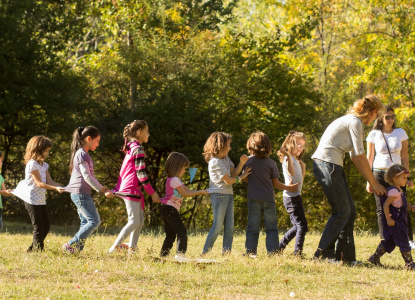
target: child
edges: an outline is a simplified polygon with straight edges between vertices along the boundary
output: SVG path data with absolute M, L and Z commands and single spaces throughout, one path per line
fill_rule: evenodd
M 11 190 L 6 190 L 4 182 L 4 179 L 0 173 L 0 231 L 1 231 L 3 227 L 2 214 L 2 200 L 1 196 L 11 196 Z M 0 150 L 0 171 L 3 163 L 4 155 Z
M 233 239 L 234 219 L 234 209 L 232 184 L 239 182 L 251 173 L 250 168 L 247 168 L 243 174 L 239 176 L 243 166 L 248 159 L 248 155 L 242 155 L 237 169 L 227 155 L 231 149 L 230 144 L 231 144 L 232 136 L 224 132 L 213 132 L 204 145 L 204 159 L 208 162 L 209 176 L 209 190 L 213 213 L 213 222 L 212 227 L 207 237 L 203 250 L 202 257 L 211 249 L 224 225 L 223 249 L 223 253 L 231 251 Z
M 302 255 L 303 246 L 308 227 L 301 196 L 301 191 L 304 178 L 306 165 L 302 160 L 304 156 L 306 143 L 305 134 L 301 132 L 290 131 L 278 153 L 283 169 L 283 173 L 285 180 L 285 184 L 293 183 L 298 184 L 298 190 L 294 192 L 292 191 L 284 190 L 283 195 L 283 202 L 286 209 L 290 216 L 290 219 L 293 226 L 290 230 L 289 229 L 279 243 L 280 250 L 283 251 L 291 240 L 296 236 L 294 255 Z
M 385 174 L 385 181 L 389 183 L 391 186 L 387 188 L 387 196 L 382 196 L 380 198 L 382 206 L 383 239 L 378 246 L 374 254 L 368 260 L 370 264 L 381 266 L 380 259 L 386 252 L 391 253 L 397 245 L 400 248 L 401 254 L 405 262 L 406 269 L 411 270 L 415 270 L 415 264 L 412 257 L 410 243 L 409 245 L 407 222 L 407 208 L 415 212 L 415 205 L 409 204 L 407 201 L 405 192 L 400 188 L 407 183 L 409 173 L 403 165 L 395 164 L 390 167 Z
M 61 193 L 65 190 L 53 181 L 48 171 L 49 165 L 44 161 L 47 157 L 52 146 L 51 140 L 43 136 L 35 136 L 30 139 L 27 145 L 24 158 L 25 168 L 25 179 L 19 182 L 18 186 L 11 193 L 23 200 L 30 217 L 33 227 L 33 241 L 26 252 L 30 252 L 40 250 L 44 250 L 44 241 L 50 229 L 50 222 L 46 202 L 46 189 L 57 191 Z
M 279 173 L 276 162 L 269 157 L 272 150 L 271 143 L 267 135 L 261 132 L 254 132 L 247 141 L 247 147 L 248 151 L 251 155 L 245 165 L 246 169 L 250 168 L 253 172 L 246 181 L 248 181 L 248 224 L 246 234 L 246 252 L 248 256 L 255 258 L 257 253 L 257 249 L 261 220 L 261 213 L 263 210 L 266 235 L 266 246 L 268 254 L 274 254 L 279 250 L 278 241 L 278 234 L 274 188 L 291 190 L 296 192 L 298 184 L 292 185 L 284 185 L 278 181 Z
M 71 193 L 71 198 L 77 208 L 78 214 L 80 218 L 80 229 L 70 241 L 63 245 L 63 249 L 68 252 L 72 253 L 83 250 L 87 237 L 100 225 L 100 218 L 91 196 L 91 187 L 103 194 L 109 198 L 113 198 L 114 194 L 101 185 L 96 179 L 94 175 L 92 158 L 87 151 L 94 151 L 99 146 L 100 136 L 99 130 L 95 127 L 91 126 L 86 127 L 80 127 L 75 130 L 73 134 L 73 139 L 71 145 L 71 158 L 69 168 L 71 175 L 70 182 L 64 190 Z
M 153 202 L 159 202 L 159 196 L 154 190 L 149 182 L 145 164 L 145 153 L 142 144 L 147 143 L 150 135 L 148 127 L 146 122 L 141 120 L 136 120 L 128 124 L 124 129 L 123 136 L 125 140 L 123 150 L 126 154 L 120 171 L 120 175 L 118 179 L 117 185 L 114 191 L 126 193 L 139 196 L 139 198 L 124 197 L 124 201 L 126 206 L 128 217 L 128 222 L 122 230 L 112 246 L 108 252 L 111 253 L 122 245 L 126 248 L 128 248 L 130 253 L 134 253 L 136 248 L 140 232 L 144 222 L 144 217 L 143 213 L 144 207 L 144 196 L 141 191 L 141 186 L 151 197 Z M 130 240 L 128 246 L 120 243 L 130 234 Z
M 184 197 L 191 197 L 199 195 L 208 195 L 208 190 L 194 191 L 187 188 L 180 179 L 181 179 L 189 165 L 190 165 L 188 159 L 183 154 L 176 152 L 172 152 L 168 157 L 164 169 L 167 175 L 167 176 L 165 197 L 159 200 L 162 202 L 161 213 L 164 225 L 166 236 L 161 249 L 161 256 L 167 256 L 169 254 L 177 235 L 177 249 L 175 257 L 178 260 L 185 259 L 185 254 L 187 250 L 187 231 L 181 219 L 179 211 Z

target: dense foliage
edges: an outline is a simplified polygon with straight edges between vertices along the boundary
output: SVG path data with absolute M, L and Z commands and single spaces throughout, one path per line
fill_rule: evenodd
M 135 119 L 145 119 L 149 124 L 151 138 L 145 146 L 151 181 L 160 194 L 164 193 L 165 177 L 162 166 L 170 151 L 183 152 L 195 167 L 199 168 L 196 179 L 189 187 L 201 189 L 208 185 L 207 165 L 201 154 L 205 140 L 212 131 L 226 131 L 233 135 L 231 158 L 236 164 L 241 154 L 246 153 L 246 140 L 253 131 L 260 130 L 268 134 L 276 152 L 289 130 L 304 131 L 309 138 L 306 161 L 308 168 L 303 194 L 309 222 L 312 228 L 322 228 L 329 212 L 326 200 L 312 173 L 310 157 L 325 127 L 332 121 L 344 113 L 354 100 L 369 92 L 378 94 L 384 101 L 402 108 L 397 111 L 401 126 L 405 128 L 412 140 L 415 127 L 413 120 L 414 86 L 413 63 L 415 25 L 411 21 L 415 16 L 415 11 L 410 1 L 379 0 L 342 1 L 290 0 L 286 1 L 228 0 L 89 1 L 83 0 L 53 1 L 5 0 L 0 5 L 0 149 L 5 155 L 2 173 L 10 189 L 24 177 L 23 155 L 27 141 L 34 135 L 42 134 L 54 139 L 53 153 L 48 160 L 52 177 L 63 184 L 69 182 L 68 163 L 72 131 L 79 126 L 96 125 L 102 132 L 101 146 L 92 154 L 98 179 L 109 187 L 115 185 L 123 157 L 121 151 L 123 126 Z M 364 192 L 365 182 L 348 159 L 345 166 L 359 213 L 357 225 L 366 228 L 376 228 L 373 196 Z M 209 198 L 196 197 L 187 200 L 181 212 L 186 223 L 192 228 L 209 227 L 211 219 Z M 48 192 L 48 201 L 52 222 L 66 224 L 77 222 L 76 213 L 68 195 Z M 123 203 L 119 198 L 110 200 L 95 195 L 104 225 L 119 225 L 125 223 L 126 215 Z M 242 185 L 235 189 L 235 223 L 242 227 L 247 223 L 246 187 Z M 20 200 L 12 198 L 4 201 L 4 218 L 28 218 Z M 149 225 L 160 225 L 158 206 L 148 201 L 146 218 Z M 279 193 L 277 197 L 279 221 L 282 227 L 290 224 Z

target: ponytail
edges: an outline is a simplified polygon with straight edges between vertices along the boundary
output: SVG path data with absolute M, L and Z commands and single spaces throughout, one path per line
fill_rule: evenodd
M 121 151 L 126 152 L 128 149 L 128 142 L 132 139 L 136 139 L 138 131 L 144 130 L 147 126 L 148 126 L 146 121 L 142 120 L 134 120 L 134 121 L 126 125 L 123 132 L 124 144 L 123 149 L 122 147 Z
M 353 105 L 353 106 L 349 108 L 348 112 L 349 114 L 353 114 L 359 118 L 363 119 L 369 116 L 369 115 L 373 110 L 377 110 L 377 112 L 378 116 L 382 116 L 385 110 L 384 106 L 381 102 L 379 98 L 374 95 L 367 95 L 362 99 L 356 100 Z
M 79 149 L 83 147 L 85 143 L 85 139 L 89 136 L 93 139 L 101 135 L 99 131 L 96 127 L 92 126 L 88 126 L 86 127 L 78 127 L 73 133 L 73 137 L 71 145 L 71 158 L 69 166 L 69 170 L 70 174 L 72 173 L 73 165 L 73 161 L 76 153 Z

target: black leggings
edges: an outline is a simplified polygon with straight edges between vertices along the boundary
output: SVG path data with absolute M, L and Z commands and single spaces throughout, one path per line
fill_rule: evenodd
M 44 250 L 44 241 L 50 229 L 50 222 L 47 207 L 46 205 L 33 205 L 25 202 L 25 206 L 29 214 L 33 227 L 33 240 L 32 245 L 30 245 L 27 251 L 30 252 L 34 250 Z
M 177 209 L 171 205 L 167 205 L 163 204 L 161 208 L 161 215 L 164 223 L 164 227 L 166 235 L 161 251 L 161 256 L 166 256 L 169 254 L 177 235 L 177 252 L 186 253 L 187 249 L 187 230 L 182 221 L 179 213 Z
M 376 206 L 376 208 L 377 218 L 379 230 L 379 234 L 382 240 L 384 239 L 383 233 L 382 212 L 380 197 L 375 194 Z M 385 172 L 374 170 L 373 173 L 375 178 L 380 184 L 386 188 L 387 188 L 391 185 L 385 181 L 384 176 Z M 407 215 L 408 237 L 411 242 L 413 239 L 412 223 L 411 222 L 410 213 L 407 214 Z M 405 187 L 401 187 L 404 192 L 406 192 L 406 185 Z

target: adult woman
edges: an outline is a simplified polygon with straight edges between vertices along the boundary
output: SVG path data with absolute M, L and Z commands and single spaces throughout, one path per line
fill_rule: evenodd
M 354 105 L 349 109 L 348 114 L 335 120 L 327 127 L 313 156 L 313 170 L 316 178 L 322 187 L 332 209 L 332 213 L 326 225 L 320 240 L 319 245 L 314 257 L 319 259 L 342 260 L 347 263 L 356 263 L 356 258 L 353 231 L 356 214 L 356 208 L 348 187 L 343 166 L 343 162 L 346 152 L 350 152 L 351 159 L 358 170 L 370 184 L 373 191 L 377 194 L 383 194 L 387 191 L 382 185 L 378 183 L 372 173 L 367 159 L 365 155 L 364 142 L 364 124 L 369 125 L 380 115 L 384 113 L 384 107 L 378 98 L 373 95 L 368 95 L 362 99 L 355 101 Z
M 367 142 L 367 157 L 374 176 L 378 182 L 386 188 L 390 186 L 385 180 L 384 176 L 388 168 L 394 164 L 403 164 L 409 171 L 408 144 L 408 137 L 404 129 L 396 127 L 395 122 L 396 116 L 392 107 L 390 106 L 386 106 L 386 112 L 383 118 L 376 120 L 373 127 L 366 140 Z M 382 213 L 380 199 L 375 193 L 376 205 L 376 209 L 380 236 L 382 240 L 383 238 Z M 413 241 L 412 225 L 411 223 L 410 214 L 408 214 L 408 232 L 411 248 L 415 249 Z M 408 180 L 407 185 L 412 188 L 413 182 Z M 368 192 L 373 192 L 368 184 L 367 188 Z M 406 191 L 406 186 L 402 188 Z

